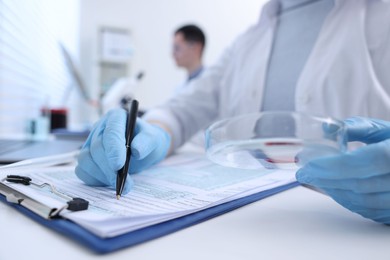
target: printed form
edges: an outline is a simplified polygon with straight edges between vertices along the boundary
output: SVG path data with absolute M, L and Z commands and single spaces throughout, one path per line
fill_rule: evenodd
M 78 197 L 90 201 L 88 210 L 73 212 L 66 210 L 61 212 L 61 216 L 73 221 L 100 237 L 112 237 L 199 211 L 230 201 L 260 192 L 291 183 L 295 181 L 295 172 L 275 169 L 271 170 L 246 170 L 224 167 L 212 163 L 202 154 L 187 153 L 172 156 L 160 164 L 148 170 L 130 176 L 134 181 L 134 185 L 129 193 L 116 200 L 115 190 L 104 187 L 91 187 L 86 185 L 78 179 L 74 172 L 74 167 L 38 168 L 27 170 L 15 169 L 2 171 L 0 175 L 2 179 L 8 174 L 17 174 L 30 177 L 34 183 L 50 183 L 61 193 L 71 197 Z M 6 183 L 12 187 L 47 205 L 54 207 L 62 207 L 67 201 L 52 193 L 47 189 L 41 189 L 23 185 Z

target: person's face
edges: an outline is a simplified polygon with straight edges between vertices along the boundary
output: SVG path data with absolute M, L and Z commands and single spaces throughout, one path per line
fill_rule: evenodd
M 174 35 L 173 46 L 173 56 L 175 60 L 177 66 L 182 67 L 190 67 L 193 62 L 199 60 L 200 56 L 199 44 L 186 41 L 183 34 L 182 33 L 178 33 Z

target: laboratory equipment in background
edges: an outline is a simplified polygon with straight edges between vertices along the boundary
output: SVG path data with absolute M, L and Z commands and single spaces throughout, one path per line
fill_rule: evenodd
M 49 138 L 50 128 L 50 118 L 47 117 L 43 115 L 35 118 L 29 119 L 27 120 L 26 127 L 26 139 L 29 140 L 38 140 L 40 141 L 45 140 Z
M 134 97 L 134 89 L 143 76 L 143 72 L 138 73 L 135 77 L 131 77 L 130 68 L 130 61 L 134 51 L 129 31 L 127 29 L 110 27 L 105 26 L 98 29 L 99 37 L 97 43 L 98 44 L 96 62 L 97 67 L 94 71 L 97 73 L 94 77 L 93 83 L 87 86 L 81 76 L 80 72 L 70 54 L 63 44 L 59 43 L 63 56 L 65 65 L 67 69 L 71 83 L 63 95 L 62 107 L 55 108 L 67 110 L 67 105 L 71 91 L 76 89 L 87 106 L 85 107 L 93 109 L 88 113 L 93 113 L 99 117 L 106 113 L 108 110 L 126 105 L 128 101 Z M 86 114 L 84 120 L 88 120 L 94 116 Z M 81 115 L 77 114 L 78 118 Z
M 90 94 L 90 89 L 88 89 L 81 75 L 79 70 L 66 47 L 62 43 L 58 43 L 63 57 L 63 61 L 68 73 L 69 80 L 69 84 L 64 93 L 62 99 L 60 106 L 54 107 L 49 108 L 51 116 L 51 130 L 61 129 L 65 129 L 69 127 L 69 115 L 72 109 L 73 109 L 74 114 L 80 114 L 76 107 L 67 107 L 69 102 L 70 96 L 72 91 L 75 90 L 79 92 L 82 102 L 86 104 L 87 106 L 96 110 L 99 110 L 99 100 L 92 98 Z
M 81 95 L 86 102 L 93 103 L 94 101 L 89 97 L 88 90 L 82 79 L 82 78 L 70 54 L 63 44 L 59 43 L 60 48 L 64 59 L 64 62 L 70 76 L 72 83 L 68 88 L 63 98 L 63 102 L 61 103 L 65 104 L 69 97 L 71 91 L 74 85 L 80 91 Z
M 129 77 L 130 73 L 130 64 L 131 58 L 134 53 L 134 50 L 131 35 L 128 29 L 114 27 L 104 26 L 99 29 L 98 42 L 98 55 L 97 60 L 98 60 L 97 76 L 100 94 L 101 99 L 106 93 L 118 80 Z
M 108 89 L 101 99 L 101 107 L 103 115 L 112 109 L 122 107 L 127 107 L 129 102 L 134 98 L 134 93 L 139 81 L 143 78 L 144 74 L 143 72 L 139 72 L 136 76 L 131 78 L 127 77 L 121 78 L 115 81 L 113 85 Z

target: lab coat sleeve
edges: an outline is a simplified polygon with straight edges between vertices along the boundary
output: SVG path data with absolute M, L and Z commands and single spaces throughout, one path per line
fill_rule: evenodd
M 381 85 L 384 89 L 386 93 L 390 96 L 390 75 L 389 71 L 390 57 L 390 1 L 372 1 L 368 6 L 367 12 L 366 23 L 366 31 L 367 43 L 375 72 Z
M 222 56 L 216 64 L 206 69 L 201 76 L 191 81 L 186 89 L 175 95 L 163 104 L 149 111 L 144 117 L 147 121 L 157 121 L 163 124 L 171 130 L 174 149 L 179 147 L 198 131 L 208 125 L 217 118 L 218 114 L 220 101 L 221 81 L 222 77 L 232 55 L 233 46 L 226 50 Z

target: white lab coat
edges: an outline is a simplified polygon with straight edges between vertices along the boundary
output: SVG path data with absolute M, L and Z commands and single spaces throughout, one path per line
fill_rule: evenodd
M 297 82 L 295 97 L 295 111 L 318 115 L 330 116 L 341 119 L 357 115 L 390 120 L 390 2 L 382 0 L 335 0 L 335 6 L 325 20 L 318 38 Z M 218 119 L 260 111 L 269 55 L 270 54 L 277 17 L 278 0 L 271 0 L 264 7 L 258 23 L 243 34 L 224 53 L 219 62 L 204 72 L 201 77 L 193 81 L 191 87 L 165 104 L 151 111 L 145 118 L 161 121 L 171 129 L 175 147 L 179 146 L 198 130 Z
M 205 137 L 204 133 L 205 129 L 200 129 L 196 134 L 192 135 L 191 139 L 187 141 L 194 145 L 198 146 L 203 147 L 205 143 Z M 187 80 L 181 84 L 176 87 L 174 91 L 173 96 L 178 95 L 180 95 L 180 93 L 190 87 L 191 82 L 202 75 L 204 69 L 203 69 L 198 76 L 190 80 Z

